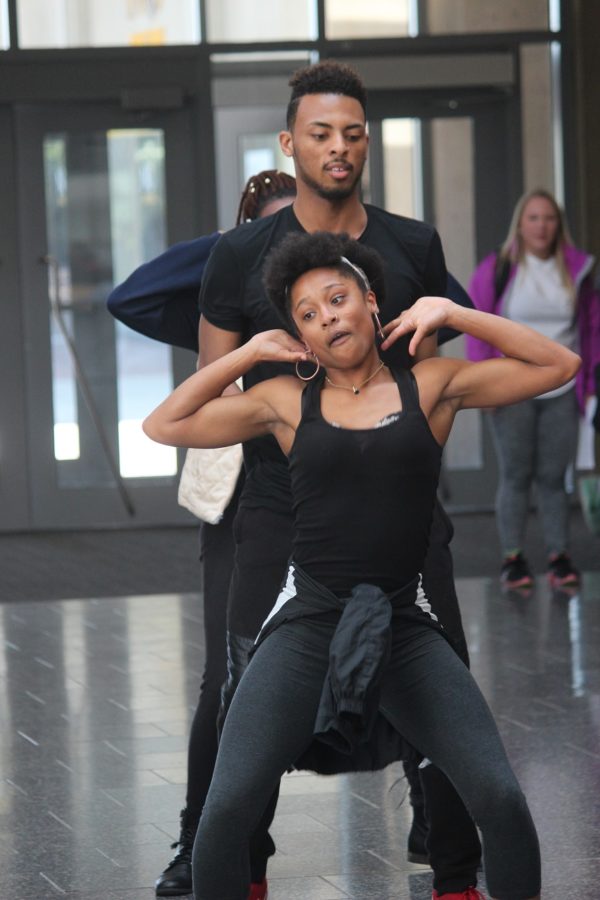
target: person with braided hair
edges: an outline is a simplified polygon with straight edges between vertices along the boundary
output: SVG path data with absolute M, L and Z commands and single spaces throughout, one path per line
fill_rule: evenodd
M 203 562 L 203 614 L 206 658 L 198 701 L 191 727 L 188 748 L 186 807 L 181 811 L 181 827 L 178 841 L 172 845 L 177 852 L 156 881 L 156 892 L 159 897 L 184 895 L 192 891 L 191 856 L 196 830 L 212 775 L 217 748 L 217 716 L 220 705 L 221 689 L 226 677 L 226 607 L 234 550 L 232 527 L 243 478 L 241 474 L 232 498 L 216 524 L 201 523 L 201 558 Z M 113 316 L 137 332 L 165 343 L 198 352 L 198 333 L 199 313 L 197 299 L 204 269 L 212 249 L 220 237 L 219 231 L 209 235 L 174 245 L 155 259 L 142 265 L 112 291 L 106 303 Z M 241 196 L 236 221 L 237 226 L 271 215 L 292 201 L 296 192 L 295 178 L 279 170 L 262 171 L 248 179 Z

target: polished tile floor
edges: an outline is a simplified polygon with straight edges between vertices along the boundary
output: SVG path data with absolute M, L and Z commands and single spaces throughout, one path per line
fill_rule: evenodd
M 198 687 L 203 658 L 200 596 L 187 593 L 0 605 L 0 762 L 0 899 L 5 900 L 49 900 L 58 896 L 84 900 L 151 900 L 154 880 L 171 856 L 169 843 L 176 838 L 186 775 L 186 734 Z M 458 584 L 475 674 L 493 709 L 540 832 L 544 864 L 544 900 L 578 900 L 600 896 L 600 573 L 588 573 L 577 595 L 552 594 L 541 579 L 531 597 L 501 595 L 494 579 L 462 579 Z M 400 772 L 393 767 L 383 773 L 325 779 L 306 774 L 286 776 L 274 828 L 279 850 L 270 867 L 271 900 L 428 900 L 431 895 L 431 872 L 404 861 L 409 813 Z

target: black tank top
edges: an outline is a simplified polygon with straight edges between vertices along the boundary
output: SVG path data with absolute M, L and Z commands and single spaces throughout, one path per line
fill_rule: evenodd
M 344 596 L 359 583 L 371 583 L 388 592 L 404 585 L 422 571 L 436 494 L 442 452 L 419 405 L 416 381 L 408 370 L 391 370 L 399 387 L 402 410 L 391 423 L 368 429 L 346 429 L 327 422 L 321 414 L 320 397 L 323 379 L 319 378 L 307 385 L 302 398 L 302 416 L 289 457 L 295 520 L 295 534 L 292 557 L 309 575 L 339 596 Z

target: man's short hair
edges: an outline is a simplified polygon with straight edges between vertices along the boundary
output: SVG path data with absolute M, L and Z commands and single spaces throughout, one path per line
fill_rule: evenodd
M 297 70 L 292 76 L 289 82 L 292 91 L 287 110 L 287 129 L 291 130 L 295 122 L 298 106 L 302 97 L 309 94 L 338 94 L 356 99 L 361 105 L 366 116 L 367 92 L 363 81 L 359 74 L 349 65 L 333 60 L 326 60 Z

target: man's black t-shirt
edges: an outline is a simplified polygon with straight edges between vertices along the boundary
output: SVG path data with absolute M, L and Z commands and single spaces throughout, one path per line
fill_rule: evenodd
M 241 334 L 243 343 L 259 332 L 283 326 L 279 315 L 266 296 L 262 283 L 262 274 L 266 255 L 290 232 L 304 233 L 291 205 L 271 216 L 244 225 L 224 234 L 214 247 L 204 272 L 199 300 L 201 314 L 214 326 Z M 383 259 L 385 270 L 385 300 L 379 309 L 383 325 L 424 295 L 446 296 L 447 274 L 440 239 L 434 228 L 422 222 L 399 216 L 367 204 L 367 226 L 358 241 L 377 250 Z M 289 514 L 291 510 L 291 496 L 287 462 L 274 438 L 267 436 L 244 444 L 244 458 L 247 475 L 240 505 L 251 507 L 263 507 Z M 274 363 L 263 363 L 250 371 L 244 378 L 245 389 L 277 374 L 293 372 L 293 367 Z M 381 356 L 391 365 L 407 367 L 410 363 L 407 355 L 408 337 L 399 341 Z

